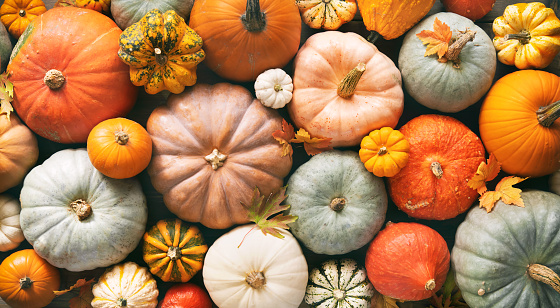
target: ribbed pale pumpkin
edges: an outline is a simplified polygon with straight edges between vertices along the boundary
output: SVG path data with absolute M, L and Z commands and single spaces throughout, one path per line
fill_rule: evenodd
M 276 109 L 282 108 L 291 101 L 293 88 L 292 78 L 284 71 L 281 69 L 277 68 L 267 70 L 259 75 L 254 83 L 255 95 L 264 106 Z
M 479 123 L 481 138 L 489 153 L 493 153 L 502 166 L 502 170 L 508 173 L 523 176 L 539 177 L 552 173 L 560 168 L 560 122 L 556 120 L 560 115 L 560 78 L 554 74 L 536 70 L 524 70 L 511 73 L 497 80 L 487 95 L 480 110 Z
M 178 219 L 159 220 L 153 227 L 144 234 L 143 243 L 143 259 L 148 265 L 152 274 L 156 275 L 166 282 L 170 281 L 175 282 L 188 282 L 202 267 L 202 263 L 205 254 L 208 248 L 204 241 L 202 234 L 196 226 L 187 224 Z
M 23 233 L 20 226 L 19 215 L 21 209 L 19 201 L 11 196 L 6 194 L 0 194 L 0 251 L 5 252 L 13 249 L 19 246 L 20 243 L 25 240 Z
M 350 21 L 353 19 L 358 9 L 356 2 L 356 0 L 330 0 L 326 1 L 322 0 L 294 0 L 299 9 L 303 22 L 310 27 L 316 29 L 334 30 L 338 29 L 341 25 Z
M 5 0 L 0 7 L 0 20 L 7 29 L 11 35 L 15 37 L 16 39 L 20 37 L 32 20 L 33 20 L 38 16 L 46 12 L 47 10 L 43 1 L 39 0 Z
M 193 5 L 194 0 L 159 0 L 155 1 L 137 0 L 111 0 L 110 11 L 111 9 L 111 14 L 119 27 L 124 30 L 133 24 L 137 22 L 150 11 L 157 8 L 159 11 L 164 12 L 171 10 L 175 11 L 180 16 L 187 21 Z
M 524 203 L 524 208 L 505 204 L 500 200 L 489 214 L 484 208 L 474 207 L 458 227 L 450 259 L 456 272 L 456 282 L 464 299 L 470 307 L 531 307 L 552 308 L 560 306 L 560 253 L 560 239 L 558 235 L 560 231 L 560 196 L 548 192 L 538 191 L 529 191 L 520 193 Z
M 155 94 L 163 90 L 168 90 L 173 93 L 177 94 L 182 92 L 186 86 L 191 86 L 195 84 L 197 79 L 196 72 L 197 65 L 205 58 L 205 53 L 201 48 L 203 43 L 199 35 L 190 28 L 183 19 L 176 12 L 171 10 L 164 13 L 155 9 L 150 11 L 139 21 L 124 30 L 119 39 L 120 48 L 118 54 L 122 61 L 130 66 L 130 77 L 133 84 L 139 86 L 143 86 L 148 94 Z
M 402 133 L 389 127 L 384 127 L 380 129 L 372 131 L 369 135 L 363 138 L 360 146 L 359 155 L 367 170 L 379 177 L 391 177 L 395 175 L 407 164 L 409 157 L 410 145 Z

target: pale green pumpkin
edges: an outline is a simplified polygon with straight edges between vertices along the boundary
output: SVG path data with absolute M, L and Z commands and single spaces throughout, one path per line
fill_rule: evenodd
M 171 10 L 175 11 L 180 16 L 187 21 L 194 3 L 194 0 L 112 0 L 110 8 L 113 17 L 117 25 L 123 30 L 140 20 L 145 14 L 154 9 L 157 9 L 163 12 Z
M 12 42 L 11 42 L 9 34 L 4 25 L 0 23 L 0 53 L 1 67 L 0 72 L 4 72 L 9 61 L 13 46 Z

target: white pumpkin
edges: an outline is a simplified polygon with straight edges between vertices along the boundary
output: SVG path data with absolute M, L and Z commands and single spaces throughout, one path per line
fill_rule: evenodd
M 255 308 L 270 307 L 295 308 L 299 306 L 304 297 L 307 285 L 308 271 L 306 260 L 296 239 L 288 231 L 280 230 L 281 234 L 286 236 L 282 239 L 264 234 L 252 225 L 245 225 L 236 228 L 223 235 L 214 242 L 207 252 L 203 267 L 203 276 L 204 284 L 215 304 L 221 308 Z
M 4 252 L 18 247 L 21 242 L 25 240 L 23 233 L 20 226 L 19 216 L 20 212 L 20 205 L 18 200 L 6 194 L 2 194 L 0 197 L 0 251 Z
M 113 308 L 117 307 L 140 308 L 152 308 L 157 306 L 159 293 L 156 281 L 152 276 L 147 268 L 141 267 L 133 262 L 125 262 L 127 263 L 116 265 L 108 270 L 100 277 L 98 282 L 93 286 L 92 290 L 94 297 L 91 303 L 93 308 Z
M 67 149 L 58 152 L 30 171 L 24 180 L 20 198 L 21 204 L 20 223 L 25 237 L 33 246 L 36 252 L 54 266 L 72 271 L 83 271 L 115 264 L 123 260 L 138 244 L 144 232 L 147 220 L 147 209 L 146 200 L 138 180 L 134 178 L 119 180 L 105 176 L 94 168 L 85 149 Z
M 291 77 L 284 71 L 281 69 L 277 68 L 267 70 L 259 75 L 256 80 L 254 85 L 256 98 L 265 106 L 275 109 L 282 108 L 291 101 L 292 97 L 293 86 Z

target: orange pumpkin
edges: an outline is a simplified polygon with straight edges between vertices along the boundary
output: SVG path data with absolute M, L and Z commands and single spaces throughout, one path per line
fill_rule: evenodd
M 48 11 L 32 21 L 12 54 L 13 58 L 8 66 L 9 80 L 14 84 L 14 97 L 13 106 L 24 123 L 32 130 L 44 138 L 61 143 L 84 143 L 93 127 L 103 120 L 125 115 L 135 103 L 138 89 L 130 81 L 128 65 L 122 62 L 118 56 L 120 30 L 110 18 L 93 10 L 70 7 L 57 7 Z
M 493 153 L 501 164 L 502 170 L 510 174 L 521 176 L 539 177 L 552 173 L 560 168 L 560 122 L 556 120 L 560 115 L 560 77 L 548 72 L 536 70 L 524 70 L 511 73 L 496 81 L 488 93 L 482 105 L 479 118 L 479 127 L 482 140 L 488 152 Z
M 90 9 L 103 13 L 108 13 L 110 12 L 110 8 L 111 0 L 76 0 L 76 5 L 77 7 Z
M 106 120 L 100 123 L 93 128 L 90 133 L 87 140 L 87 151 L 90 159 L 94 167 L 108 177 L 119 179 L 134 177 L 147 167 L 150 161 L 152 152 L 152 144 L 151 137 L 141 125 L 131 120 L 124 118 L 115 118 Z
M 54 299 L 55 295 L 53 291 L 58 290 L 60 285 L 60 275 L 58 269 L 53 266 L 43 259 L 32 249 L 25 249 L 13 253 L 6 258 L 0 265 L 0 296 L 6 303 L 12 307 L 17 308 L 23 307 L 28 308 L 37 308 L 46 306 Z
M 459 121 L 448 116 L 428 114 L 419 116 L 409 121 L 399 130 L 410 143 L 409 161 L 399 173 L 388 179 L 390 196 L 396 205 L 403 211 L 412 217 L 423 219 L 443 220 L 452 218 L 466 211 L 478 197 L 477 191 L 467 186 L 467 182 L 476 172 L 480 163 L 485 161 L 485 152 L 482 142 L 471 130 Z
M 258 75 L 268 69 L 284 67 L 293 57 L 299 48 L 301 29 L 301 20 L 298 8 L 293 0 L 200 0 L 195 2 L 190 15 L 190 27 L 202 37 L 206 54 L 205 64 L 220 76 L 230 80 L 239 81 L 254 81 Z
M 5 0 L 0 8 L 0 19 L 10 34 L 16 38 L 19 38 L 26 29 L 30 22 L 40 15 L 46 12 L 47 10 L 42 0 Z

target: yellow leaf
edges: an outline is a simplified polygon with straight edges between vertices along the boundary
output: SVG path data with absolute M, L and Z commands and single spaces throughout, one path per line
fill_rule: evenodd
M 12 111 L 13 113 L 13 108 L 9 101 L 1 101 L 0 104 L 0 115 L 6 114 L 7 119 L 10 120 L 10 115 Z
M 498 200 L 502 200 L 506 204 L 514 205 L 524 207 L 524 203 L 521 197 L 521 189 L 512 187 L 514 185 L 527 179 L 514 176 L 509 176 L 504 178 L 498 183 L 496 187 L 496 191 L 488 191 L 482 194 L 483 195 L 479 198 L 480 204 L 479 206 L 485 208 L 489 212 L 492 210 L 495 204 Z
M 479 199 L 481 208 L 485 208 L 488 214 L 491 210 L 492 210 L 496 202 L 500 199 L 502 195 L 501 192 L 497 191 L 485 191 Z
M 290 142 L 297 143 L 304 143 L 304 148 L 308 155 L 315 155 L 328 150 L 334 149 L 330 146 L 332 138 L 323 138 L 311 137 L 309 133 L 302 128 L 300 128 L 296 134 L 294 139 L 290 140 Z
M 424 30 L 415 35 L 421 40 L 423 44 L 427 44 L 426 51 L 424 56 L 432 55 L 437 53 L 439 60 L 446 54 L 452 36 L 452 32 L 447 24 L 443 23 L 438 19 L 436 17 L 433 27 L 434 31 Z
M 501 165 L 496 159 L 492 152 L 487 162 L 481 162 L 475 174 L 468 182 L 467 185 L 471 188 L 476 190 L 481 196 L 487 190 L 486 186 L 486 182 L 493 180 L 499 173 Z
M 372 308 L 399 308 L 397 304 L 397 300 L 393 298 L 383 295 L 377 292 L 376 292 L 372 299 Z

